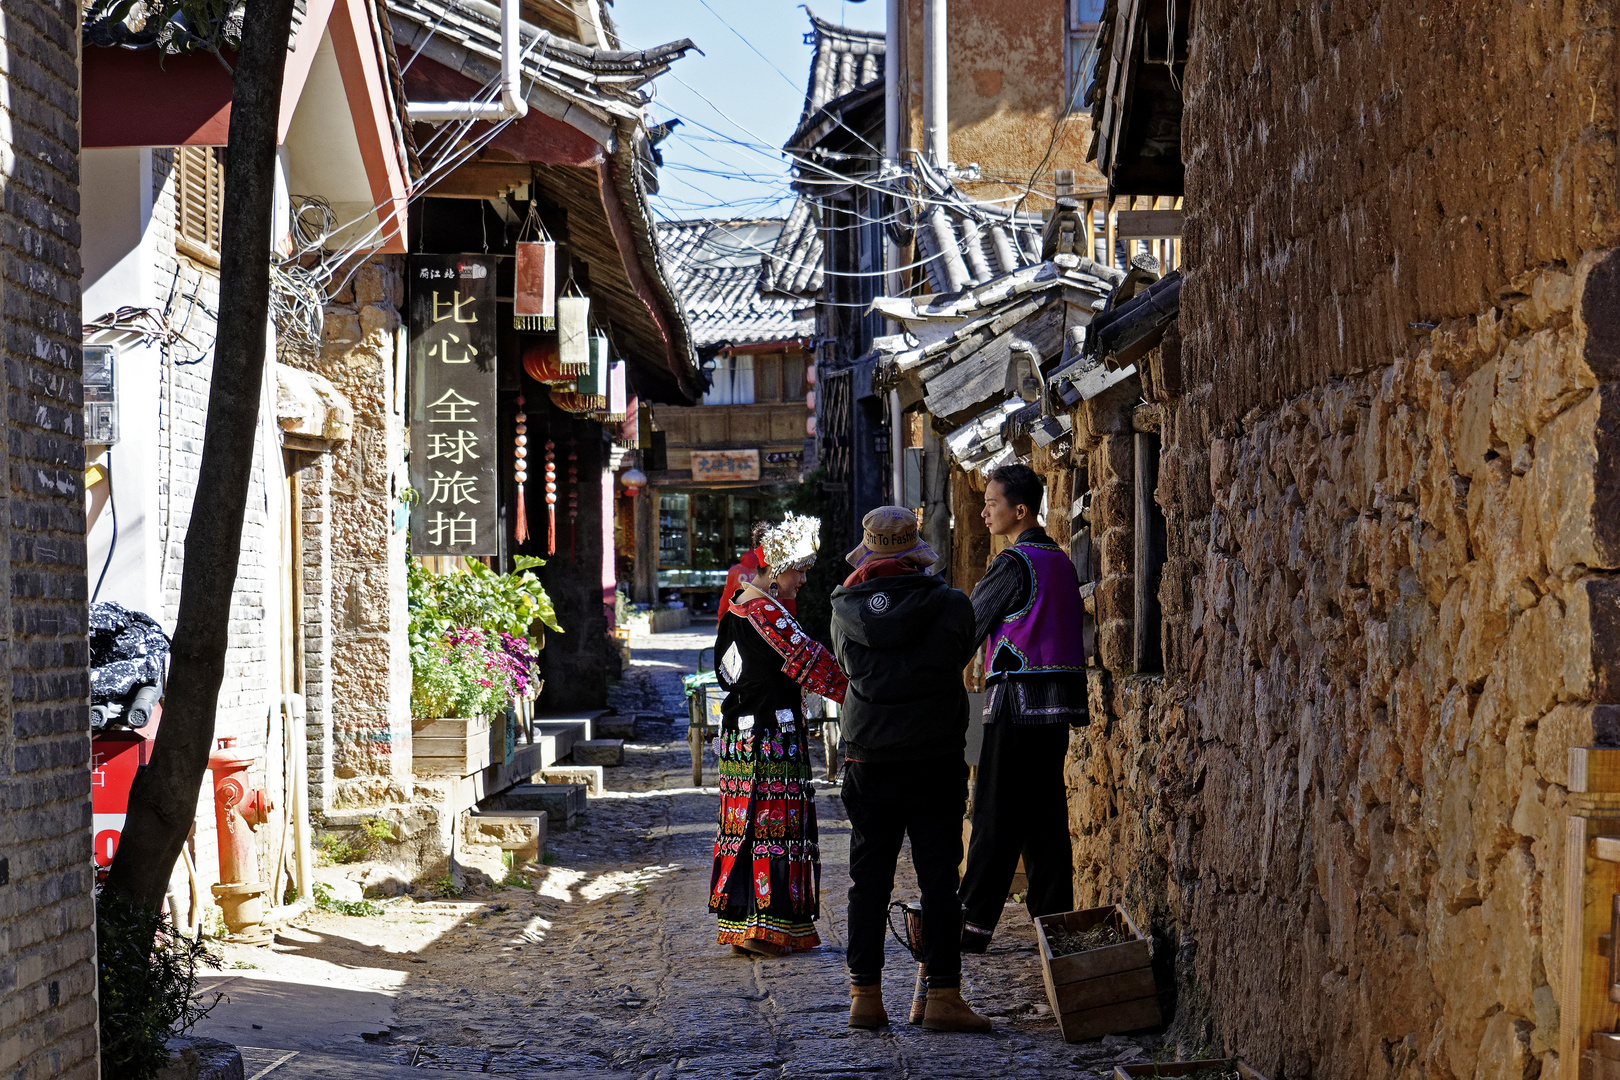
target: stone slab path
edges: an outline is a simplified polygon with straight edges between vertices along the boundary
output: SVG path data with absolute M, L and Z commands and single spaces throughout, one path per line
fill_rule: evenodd
M 582 826 L 550 837 L 547 864 L 528 884 L 440 899 L 392 901 L 370 918 L 317 913 L 286 930 L 272 949 L 230 949 L 235 997 L 199 1031 L 248 1044 L 246 1077 L 273 1080 L 336 1077 L 428 1077 L 437 1072 L 600 1080 L 769 1080 L 867 1078 L 1107 1077 L 1114 1062 L 1147 1060 L 1160 1045 L 1156 1036 L 1114 1037 L 1078 1045 L 1065 1045 L 1047 1008 L 1030 921 L 1010 905 L 990 954 L 965 959 L 964 996 L 997 1023 L 991 1035 L 932 1034 L 904 1023 L 916 965 L 892 940 L 884 997 L 895 1026 L 876 1034 L 848 1029 L 844 921 L 849 831 L 837 787 L 823 785 L 818 801 L 823 856 L 822 949 L 779 959 L 736 958 L 714 941 L 714 921 L 705 910 L 718 794 L 692 787 L 679 675 L 693 670 L 698 650 L 712 643 L 712 629 L 695 628 L 634 639 L 635 664 L 614 692 L 614 708 L 666 718 L 626 748 L 626 765 L 607 770 L 607 792 L 591 799 Z M 324 1014 L 320 1020 L 276 1013 L 298 998 L 266 983 L 289 978 L 313 985 L 302 1008 Z M 895 896 L 915 898 L 915 885 L 905 861 Z M 365 1004 L 352 1023 L 339 1015 L 346 1000 Z M 379 998 L 393 1005 L 385 1029 L 376 1017 Z M 711 754 L 704 779 L 715 776 Z

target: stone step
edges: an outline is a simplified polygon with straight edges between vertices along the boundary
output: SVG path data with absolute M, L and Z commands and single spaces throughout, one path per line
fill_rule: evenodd
M 518 862 L 539 860 L 544 850 L 547 834 L 549 816 L 545 812 L 478 808 L 467 812 L 463 818 L 463 839 L 465 843 L 496 846 L 513 852 Z
M 595 721 L 593 734 L 600 739 L 616 739 L 633 741 L 638 737 L 639 717 L 632 715 L 611 715 L 602 717 Z
M 487 809 L 538 812 L 543 812 L 548 816 L 550 825 L 566 830 L 586 809 L 587 788 L 582 784 L 519 784 L 490 798 L 486 803 Z
M 571 765 L 554 765 L 540 771 L 531 779 L 531 783 L 558 784 L 584 784 L 590 796 L 600 796 L 605 789 L 603 766 Z
M 574 765 L 603 765 L 610 768 L 624 764 L 624 739 L 588 739 L 574 744 Z

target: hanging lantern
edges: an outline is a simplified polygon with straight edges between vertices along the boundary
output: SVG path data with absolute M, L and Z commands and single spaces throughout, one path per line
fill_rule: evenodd
M 586 411 L 599 412 L 607 408 L 608 381 L 610 354 L 606 335 L 592 334 L 588 339 L 587 349 L 588 361 L 586 369 L 577 375 L 576 388 L 578 394 L 590 402 Z
M 514 478 L 516 485 L 516 519 L 514 538 L 518 546 L 526 543 L 530 536 L 528 527 L 525 500 L 525 486 L 527 475 L 527 416 L 524 410 L 525 398 L 521 393 L 517 397 L 518 410 L 514 418 Z
M 576 389 L 576 378 L 562 371 L 557 339 L 547 338 L 534 341 L 527 345 L 523 353 L 523 366 L 526 373 L 538 382 L 571 392 Z
M 635 496 L 640 488 L 646 486 L 648 482 L 648 476 L 638 468 L 632 467 L 623 472 L 620 477 L 620 481 L 626 490 L 627 495 Z
M 556 445 L 549 438 L 544 446 L 545 476 L 545 497 L 548 519 L 547 554 L 554 555 L 556 551 L 556 520 L 557 482 L 554 450 Z
M 627 399 L 624 419 L 620 426 L 617 436 L 617 440 L 620 445 L 628 447 L 640 447 L 640 410 L 639 399 L 634 394 L 630 394 Z
M 597 417 L 604 422 L 612 424 L 621 424 L 626 419 L 628 406 L 626 363 L 621 360 L 613 360 L 608 369 L 605 410 Z
M 578 377 L 587 373 L 590 365 L 589 320 L 590 298 L 581 296 L 561 296 L 556 301 L 556 319 L 561 372 L 572 377 Z
M 557 388 L 553 388 L 550 393 L 553 404 L 564 411 L 577 415 L 583 415 L 593 412 L 597 406 L 597 398 Z
M 514 304 L 514 328 L 520 330 L 551 330 L 555 328 L 555 243 L 548 239 L 534 241 L 519 241 L 516 245 Z

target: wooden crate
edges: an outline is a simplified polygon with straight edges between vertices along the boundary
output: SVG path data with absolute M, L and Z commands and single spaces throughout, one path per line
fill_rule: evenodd
M 1263 1076 L 1240 1060 L 1230 1059 L 1210 1059 L 1201 1061 L 1185 1061 L 1116 1065 L 1113 1071 L 1113 1080 L 1128 1080 L 1139 1077 L 1181 1077 L 1212 1067 L 1234 1068 L 1243 1080 L 1266 1080 Z
M 491 764 L 491 725 L 488 717 L 470 718 L 413 718 L 412 760 L 413 772 L 418 775 L 465 776 L 482 770 Z
M 1120 906 L 1112 905 L 1040 917 L 1036 922 L 1042 968 L 1049 1001 L 1066 1041 L 1073 1042 L 1159 1025 L 1162 1021 L 1151 963 L 1150 943 Z M 1064 928 L 1073 931 L 1084 931 L 1110 921 L 1127 940 L 1119 944 L 1055 957 L 1048 936 L 1048 929 Z

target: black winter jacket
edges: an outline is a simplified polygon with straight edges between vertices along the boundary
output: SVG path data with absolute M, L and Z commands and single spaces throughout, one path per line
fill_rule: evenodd
M 873 579 L 850 587 L 841 586 L 832 592 L 832 635 L 836 657 L 850 684 L 840 715 L 849 758 L 860 761 L 896 761 L 962 755 L 969 707 L 961 673 L 976 651 L 974 610 L 967 596 L 938 577 L 921 572 Z

